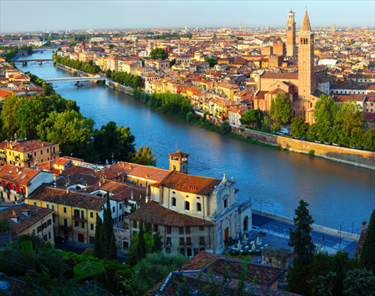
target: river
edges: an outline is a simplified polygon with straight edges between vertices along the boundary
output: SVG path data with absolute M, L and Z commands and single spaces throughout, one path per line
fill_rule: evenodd
M 300 199 L 307 201 L 310 205 L 309 209 L 315 223 L 337 229 L 342 225 L 344 231 L 360 233 L 362 219 L 369 221 L 372 211 L 375 207 L 375 171 L 335 162 L 316 157 L 254 145 L 229 138 L 193 125 L 174 117 L 162 114 L 134 98 L 109 88 L 86 82 L 84 87 L 78 88 L 71 82 L 54 83 L 56 91 L 65 98 L 77 101 L 83 115 L 95 119 L 97 129 L 111 120 L 116 122 L 118 126 L 129 126 L 136 139 L 136 146 L 149 146 L 156 157 L 158 167 L 168 169 L 168 154 L 174 152 L 177 146 L 182 152 L 189 153 L 189 173 L 208 177 L 223 178 L 223 173 L 229 178 L 233 177 L 239 190 L 238 195 L 239 200 L 251 199 L 254 208 L 284 216 L 292 217 Z M 19 69 L 30 72 L 42 78 L 71 77 L 70 72 L 53 67 L 52 62 L 45 62 L 41 66 L 33 62 L 25 66 L 16 64 Z M 51 58 L 51 50 L 18 59 Z

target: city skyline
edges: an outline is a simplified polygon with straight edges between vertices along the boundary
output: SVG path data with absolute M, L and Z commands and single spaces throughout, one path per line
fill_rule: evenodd
M 295 13 L 297 29 L 301 26 L 304 11 L 306 6 L 313 21 L 311 25 L 315 28 L 324 27 L 329 27 L 334 24 L 338 27 L 365 27 L 374 28 L 374 3 L 369 1 L 356 1 L 356 6 L 352 7 L 353 2 L 344 2 L 332 1 L 328 2 L 294 1 L 241 2 L 211 1 L 198 2 L 152 1 L 123 2 L 115 1 L 56 1 L 52 2 L 40 1 L 3 1 L 1 7 L 1 14 L 0 33 L 48 31 L 82 30 L 91 29 L 129 29 L 166 28 L 186 28 L 207 27 L 211 28 L 222 27 L 238 28 L 241 19 L 243 29 L 264 27 L 268 26 L 272 28 L 282 28 L 286 26 L 286 14 L 292 9 Z M 332 16 L 332 12 L 338 9 L 336 5 L 340 5 L 340 15 Z M 119 18 L 113 17 L 115 5 L 117 13 L 123 11 Z M 15 15 L 24 21 L 20 22 L 14 22 Z M 145 2 L 149 3 L 147 10 L 143 11 Z M 228 15 L 228 6 L 235 12 Z M 269 3 L 272 3 L 273 10 L 268 11 Z M 35 19 L 35 14 L 39 14 L 43 17 Z M 128 12 L 129 10 L 137 11 L 137 13 Z M 21 4 L 24 9 L 19 10 Z

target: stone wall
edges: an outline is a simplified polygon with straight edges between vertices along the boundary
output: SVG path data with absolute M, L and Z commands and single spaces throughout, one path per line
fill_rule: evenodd
M 272 264 L 273 267 L 281 268 L 286 269 L 287 265 L 287 261 L 290 257 L 290 259 L 294 259 L 294 254 L 295 253 L 290 250 L 282 248 L 271 246 L 265 246 L 262 252 L 262 261 L 263 265 L 267 265 Z
M 242 133 L 238 127 L 232 127 L 232 131 L 245 137 L 249 137 L 275 146 L 278 145 L 291 151 L 307 154 L 311 148 L 316 153 L 313 155 L 320 157 L 339 162 L 375 170 L 375 152 L 347 148 L 330 145 L 320 144 L 312 142 L 298 140 L 276 135 L 269 134 L 253 130 L 246 130 Z

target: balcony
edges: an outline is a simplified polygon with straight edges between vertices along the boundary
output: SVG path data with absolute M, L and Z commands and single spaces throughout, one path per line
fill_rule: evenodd
M 72 230 L 72 226 L 63 225 L 59 225 L 58 227 L 60 230 L 67 231 L 71 231 Z
M 78 216 L 73 216 L 72 219 L 76 221 L 82 222 L 86 222 L 86 219 L 82 218 L 81 218 Z
M 53 151 L 52 153 L 53 155 L 57 155 L 61 154 L 61 151 Z

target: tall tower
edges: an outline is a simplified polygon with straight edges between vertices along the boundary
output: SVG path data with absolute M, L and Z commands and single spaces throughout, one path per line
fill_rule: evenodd
M 306 9 L 301 29 L 298 36 L 299 40 L 298 61 L 298 81 L 299 87 L 298 89 L 299 97 L 304 99 L 308 99 L 310 94 L 317 88 L 315 76 L 313 71 L 314 65 L 314 35 L 311 29 L 310 23 L 307 11 Z
M 169 155 L 170 158 L 169 161 L 170 166 L 169 167 L 170 171 L 175 171 L 180 172 L 186 174 L 188 174 L 188 160 L 189 154 L 180 152 L 180 150 L 177 151 L 177 152 L 170 154 Z
M 240 32 L 242 30 L 241 26 L 242 28 L 241 24 L 241 20 L 240 18 L 239 24 L 239 28 Z
M 296 25 L 294 16 L 294 12 L 292 10 L 288 13 L 287 30 L 287 56 L 295 56 L 296 54 Z

